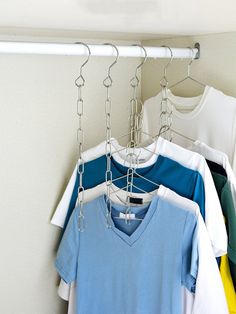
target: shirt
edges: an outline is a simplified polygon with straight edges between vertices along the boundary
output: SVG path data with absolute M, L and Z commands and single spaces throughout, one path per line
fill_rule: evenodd
M 157 157 L 156 153 L 160 151 L 165 155 L 170 156 L 180 161 L 192 169 L 198 169 L 205 183 L 204 187 L 206 196 L 205 203 L 207 216 L 206 223 L 211 240 L 212 245 L 216 256 L 225 254 L 227 247 L 227 238 L 221 209 L 212 178 L 204 158 L 200 155 L 182 148 L 159 137 L 157 141 L 146 148 L 138 149 L 139 155 L 145 162 L 142 162 L 139 166 L 151 165 L 156 161 Z M 77 194 L 77 190 L 75 190 L 76 172 L 76 167 L 65 192 L 53 218 L 52 223 L 63 226 L 65 221 L 65 216 L 67 213 L 69 200 L 71 199 L 72 191 L 74 188 L 74 203 Z M 85 152 L 83 157 L 85 161 L 90 159 L 94 160 L 94 156 L 100 156 L 104 150 L 105 144 L 102 143 L 96 147 Z M 114 160 L 122 164 L 127 163 L 120 151 L 123 148 L 117 144 L 117 142 L 113 141 L 113 146 L 114 152 L 119 150 L 119 154 L 114 154 Z M 59 288 L 59 295 L 63 298 L 68 299 L 68 288 L 63 290 L 63 281 Z
M 119 212 L 123 212 L 127 209 L 121 205 L 112 205 L 112 228 L 106 228 L 106 202 L 103 194 L 102 196 L 84 205 L 85 216 L 89 226 L 84 233 L 79 233 L 78 226 L 78 207 L 73 213 L 60 245 L 55 264 L 60 275 L 67 283 L 77 280 L 77 304 L 76 313 L 91 314 L 144 314 L 152 314 L 157 313 L 162 314 L 181 314 L 181 284 L 187 288 L 194 293 L 198 269 L 197 230 L 197 217 L 192 213 L 156 196 L 152 200 L 150 204 L 139 207 L 132 207 L 132 212 L 143 219 L 141 222 L 132 220 L 130 224 L 115 219 Z
M 196 171 L 200 174 L 204 183 L 205 205 L 205 222 L 216 257 L 223 255 L 227 252 L 227 238 L 224 221 L 220 204 L 211 174 L 204 158 L 199 154 L 183 148 L 159 137 L 154 143 L 144 148 L 139 148 L 133 151 L 139 155 L 139 161 L 138 168 L 143 168 L 153 165 L 158 160 L 158 154 L 178 162 L 179 164 Z M 77 166 L 76 166 L 60 202 L 50 223 L 63 227 L 65 223 L 65 217 L 67 216 L 68 210 L 71 212 L 75 206 L 78 193 L 76 186 L 78 183 Z M 128 165 L 130 161 L 125 158 L 127 153 L 124 147 L 120 146 L 114 138 L 112 142 L 113 160 L 122 165 Z M 84 161 L 91 161 L 104 155 L 106 145 L 104 141 L 100 144 L 84 152 L 83 157 Z M 94 168 L 93 172 L 96 172 L 96 168 Z M 177 182 L 175 177 L 174 182 Z
M 222 175 L 226 177 L 227 179 L 227 174 L 225 169 L 224 169 L 222 165 L 220 165 L 213 161 L 207 160 L 206 159 L 209 169 L 214 172 Z
M 167 94 L 168 100 L 169 98 L 168 105 L 169 112 L 171 112 L 171 103 L 173 106 L 173 118 L 172 129 L 194 140 L 197 139 L 204 142 L 214 148 L 226 153 L 233 168 L 236 172 L 236 164 L 235 160 L 236 156 L 235 152 L 236 142 L 236 98 L 226 95 L 220 91 L 207 85 L 202 95 L 195 97 L 181 97 L 173 95 L 170 89 Z M 143 127 L 145 132 L 154 135 L 158 134 L 160 126 L 160 106 L 162 98 L 161 92 L 158 95 L 147 100 L 144 104 L 144 112 Z M 184 147 L 189 147 L 189 141 L 183 137 L 177 135 L 173 133 L 173 141 L 178 144 Z
M 150 182 L 152 182 L 163 185 L 177 192 L 177 193 L 198 203 L 203 218 L 205 218 L 205 197 L 204 184 L 201 176 L 198 172 L 185 167 L 169 158 L 159 155 L 158 154 L 156 161 L 153 165 L 143 168 L 139 168 L 136 170 L 138 174 L 145 177 L 145 179 L 138 176 L 134 176 L 133 182 L 135 186 L 140 187 L 145 191 L 148 192 L 152 191 L 156 189 L 156 185 Z M 105 155 L 84 164 L 83 185 L 85 189 L 91 188 L 105 181 L 106 164 L 107 160 Z M 123 176 L 127 174 L 128 168 L 123 166 L 112 158 L 111 159 L 111 168 L 113 179 L 120 179 L 115 181 L 116 186 L 120 188 L 126 187 L 127 183 L 127 178 Z M 78 194 L 79 178 L 77 177 L 65 223 L 65 227 L 73 210 L 74 210 Z M 134 187 L 132 192 L 139 192 L 140 190 Z
M 201 313 L 216 314 L 221 309 L 220 314 L 227 313 L 226 302 L 221 280 L 212 251 L 208 235 L 202 218 L 200 214 L 198 205 L 190 200 L 180 196 L 175 192 L 168 189 L 161 185 L 156 192 L 158 196 L 167 199 L 181 207 L 193 212 L 197 215 L 199 228 L 198 229 L 198 250 L 199 258 L 201 262 L 198 269 L 197 288 L 194 295 L 184 288 L 182 292 L 183 300 L 183 314 L 192 314 L 193 306 L 198 308 L 200 307 L 203 312 Z M 69 285 L 66 284 L 62 279 L 57 293 L 65 300 L 69 300 L 68 309 L 68 314 L 76 314 L 76 291 L 75 282 Z M 84 195 L 85 199 L 85 203 L 97 197 L 106 192 L 106 185 L 104 183 L 92 189 L 86 190 Z M 121 205 L 121 201 L 126 199 L 126 191 L 120 190 L 115 193 L 111 194 L 112 201 Z M 132 193 L 134 197 L 142 198 L 144 202 L 150 201 L 152 197 L 148 194 Z M 112 191 L 117 187 L 112 186 Z
M 227 178 L 217 173 L 212 172 L 212 174 L 221 202 L 224 215 L 226 220 L 226 224 L 228 232 L 228 255 L 230 262 L 231 275 L 235 286 L 236 286 L 236 230 L 236 213 L 229 184 L 227 181 Z
M 195 152 L 202 154 L 205 158 L 215 162 L 220 165 L 225 169 L 227 176 L 228 181 L 230 185 L 232 195 L 234 203 L 234 207 L 236 208 L 236 178 L 231 166 L 229 162 L 228 156 L 224 153 L 209 146 L 204 143 L 199 141 L 195 141 L 191 146 L 192 147 L 188 148 Z
M 231 314 L 235 314 L 236 312 L 236 296 L 234 286 L 232 280 L 231 274 L 229 266 L 228 259 L 227 255 L 221 257 L 220 271 L 222 279 L 224 286 L 225 292 L 227 299 L 228 306 L 229 312 Z

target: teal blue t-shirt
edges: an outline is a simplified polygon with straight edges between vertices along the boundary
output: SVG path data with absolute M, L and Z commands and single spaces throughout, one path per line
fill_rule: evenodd
M 86 229 L 81 234 L 78 229 L 78 207 L 74 210 L 64 234 L 59 247 L 55 264 L 61 278 L 68 283 L 76 280 L 76 314 L 182 314 L 181 286 L 183 285 L 190 291 L 194 293 L 198 268 L 197 231 L 197 218 L 194 213 L 187 211 L 165 199 L 155 195 L 150 204 L 132 207 L 132 213 L 143 220 L 131 220 L 131 224 L 126 224 L 124 220 L 117 219 L 120 212 L 125 212 L 126 206 L 112 204 L 112 226 L 109 230 L 106 225 L 106 196 L 103 195 L 84 205 L 84 210 L 86 222 Z
M 155 163 L 147 167 L 139 168 L 135 171 L 147 179 L 159 184 L 161 184 L 171 189 L 180 195 L 196 202 L 199 206 L 203 219 L 205 219 L 205 189 L 202 177 L 199 172 L 188 168 L 169 158 L 159 155 Z M 104 155 L 100 157 L 85 163 L 84 167 L 83 182 L 84 189 L 90 189 L 104 182 L 107 162 L 106 156 Z M 124 187 L 127 183 L 127 178 L 123 176 L 126 175 L 128 168 L 120 164 L 111 157 L 111 167 L 113 179 L 115 179 L 122 177 L 124 178 L 115 181 L 115 185 L 120 188 Z M 78 174 L 77 177 L 69 205 L 68 212 L 64 226 L 66 226 L 74 209 L 78 195 L 79 179 Z M 134 176 L 134 185 L 148 192 L 155 190 L 156 186 L 144 179 Z M 133 192 L 141 193 L 139 189 L 133 188 Z

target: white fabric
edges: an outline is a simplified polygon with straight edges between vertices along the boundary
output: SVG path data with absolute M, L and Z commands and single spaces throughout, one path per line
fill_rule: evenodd
M 197 170 L 203 178 L 205 190 L 205 222 L 214 252 L 216 257 L 226 254 L 227 250 L 227 235 L 221 207 L 210 171 L 203 156 L 197 153 L 185 149 L 160 137 L 157 140 L 146 148 L 138 148 L 136 154 L 137 152 L 141 161 L 137 167 L 145 167 L 151 165 L 157 160 L 158 154 L 169 158 L 178 162 L 182 165 L 193 170 Z M 63 227 L 67 213 L 72 193 L 75 184 L 77 165 L 74 171 L 63 196 L 59 204 L 51 221 L 52 224 Z M 104 142 L 85 152 L 83 156 L 85 161 L 91 160 L 99 157 L 105 153 L 106 144 Z M 114 138 L 112 142 L 113 143 L 112 147 L 113 151 L 120 151 L 119 153 L 114 153 L 113 156 L 116 161 L 123 165 L 129 165 L 129 161 L 125 159 L 127 155 L 125 149 L 121 151 L 122 148 Z
M 173 120 L 172 129 L 194 140 L 200 140 L 206 143 L 212 147 L 226 153 L 235 173 L 236 173 L 236 156 L 235 152 L 236 144 L 236 98 L 224 94 L 220 91 L 212 87 L 206 86 L 203 94 L 196 97 L 181 97 L 173 95 L 170 90 L 168 92 L 169 106 L 173 105 Z M 147 100 L 144 104 L 144 111 L 143 130 L 148 133 L 155 135 L 158 133 L 160 125 L 160 116 L 161 92 L 158 95 Z M 173 134 L 173 141 L 178 144 L 184 147 L 189 147 L 189 141 L 183 137 Z
M 160 186 L 156 192 L 159 196 L 176 203 L 182 207 L 197 213 L 199 229 L 198 236 L 199 264 L 195 296 L 183 287 L 182 293 L 183 309 L 183 314 L 224 314 L 228 313 L 228 310 L 222 283 L 217 264 L 212 250 L 207 231 L 205 226 L 197 204 L 187 199 L 180 196 L 176 193 L 162 186 Z M 69 296 L 68 314 L 75 314 L 76 286 L 74 282 L 70 286 L 61 281 L 60 287 L 58 292 L 61 297 L 66 295 Z M 85 191 L 85 197 L 87 201 L 97 197 L 106 192 L 106 185 L 103 183 L 94 188 Z M 122 203 L 126 198 L 126 192 L 122 190 L 118 190 L 116 194 L 111 194 L 111 200 L 116 203 Z M 133 197 L 141 197 L 145 203 L 151 200 L 151 194 L 143 194 L 133 193 Z M 112 190 L 117 190 L 116 186 L 112 186 Z
M 196 286 L 195 299 L 193 305 L 192 312 L 186 312 L 189 314 L 214 314 L 212 313 L 218 314 L 229 313 L 228 307 L 225 294 L 224 289 L 219 270 L 218 266 L 214 258 L 214 254 L 211 248 L 211 243 L 207 240 L 208 234 L 203 222 L 202 224 L 199 224 L 198 242 L 199 256 L 199 271 Z M 188 290 L 186 288 L 186 299 L 191 301 Z M 202 216 L 198 218 L 202 220 Z M 213 264 L 213 260 L 215 261 Z
M 216 163 L 222 166 L 225 170 L 227 175 L 227 179 L 230 185 L 232 195 L 235 207 L 236 209 L 236 178 L 228 159 L 228 156 L 224 153 L 218 150 L 212 148 L 207 145 L 206 144 L 199 141 L 195 141 L 189 149 L 202 155 L 207 159 Z

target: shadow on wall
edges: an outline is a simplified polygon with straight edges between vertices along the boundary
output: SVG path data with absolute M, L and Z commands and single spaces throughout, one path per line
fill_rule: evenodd
M 139 12 L 143 14 L 149 14 L 153 12 L 160 12 L 160 6 L 157 0 L 120 0 L 79 0 L 79 4 L 85 11 L 94 12 L 97 14 L 105 15 L 107 14 L 127 16 L 137 15 Z

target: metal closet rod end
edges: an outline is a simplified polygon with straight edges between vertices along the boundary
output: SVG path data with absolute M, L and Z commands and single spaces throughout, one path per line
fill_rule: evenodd
M 200 57 L 200 43 L 198 42 L 194 44 L 194 49 L 195 47 L 198 51 L 195 57 L 195 59 L 199 59 Z

